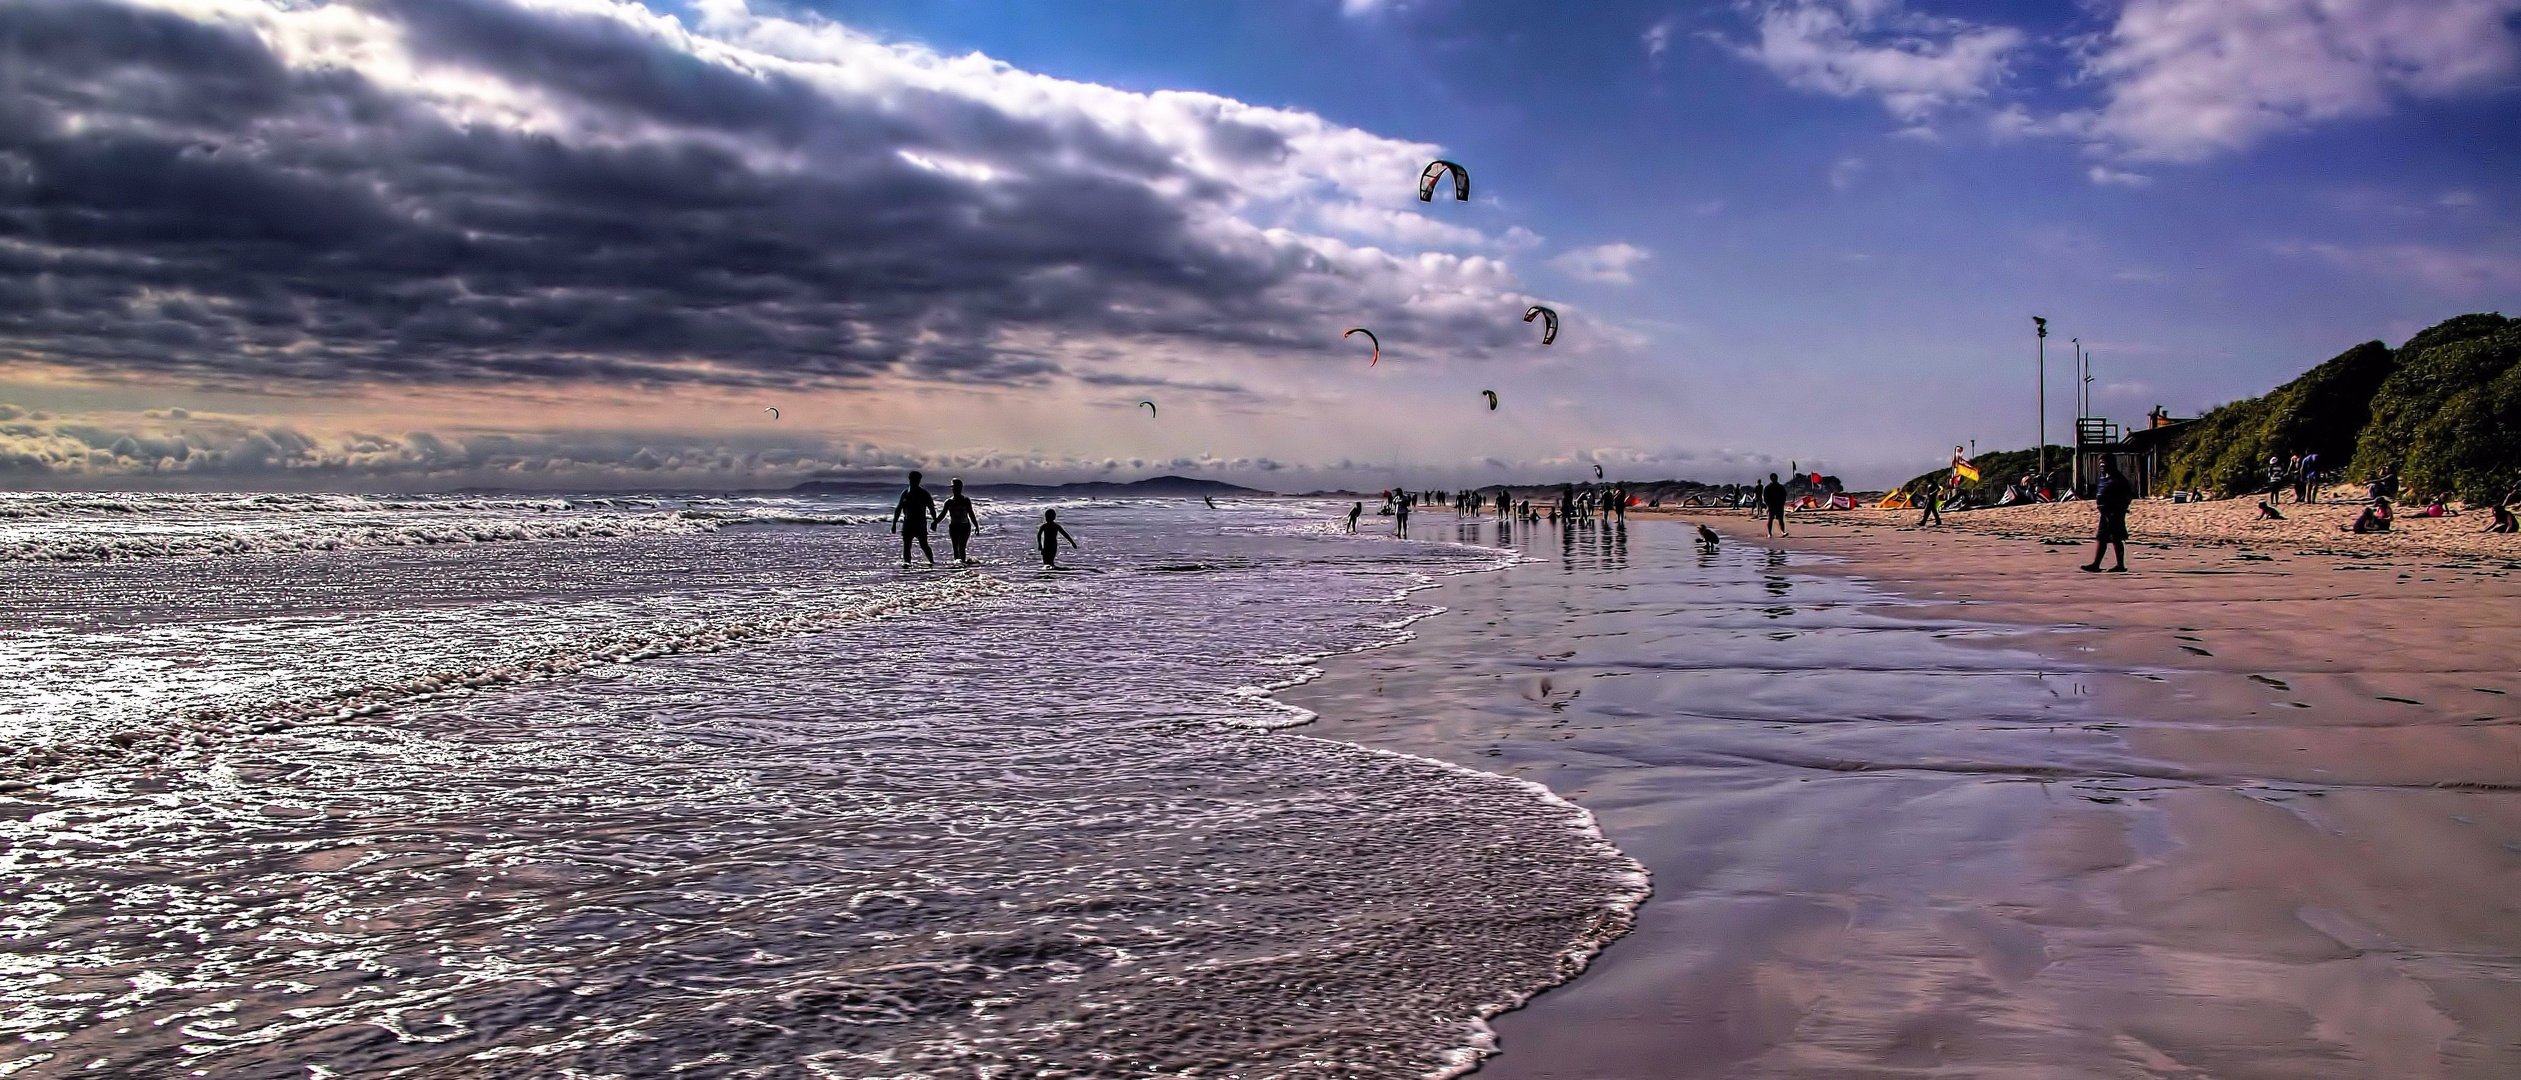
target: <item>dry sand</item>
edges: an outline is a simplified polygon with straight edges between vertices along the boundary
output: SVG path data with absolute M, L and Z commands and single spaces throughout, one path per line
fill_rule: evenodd
M 2150 498 L 2131 505 L 2130 534 L 2140 542 L 2191 545 L 2235 545 L 2360 554 L 2407 555 L 2468 555 L 2521 561 L 2521 534 L 2490 534 L 2483 531 L 2492 519 L 2486 510 L 2467 511 L 2455 517 L 2421 518 L 2402 507 L 2390 533 L 2354 535 L 2343 530 L 2363 510 L 2363 502 L 2279 503 L 2283 521 L 2258 521 L 2255 499 L 2186 503 Z M 1944 524 L 1950 531 L 2012 537 L 2054 538 L 2091 537 L 2096 523 L 2094 504 L 2086 501 L 1945 513 Z M 1789 529 L 1808 521 L 1826 529 L 1843 525 L 1914 526 L 1918 510 L 1864 510 L 1789 514 Z M 1657 510 L 1640 513 L 1709 517 L 1727 512 Z
M 1486 1068 L 1497 1077 L 2236 1077 L 2509 1078 L 2521 1075 L 2521 566 L 2511 537 L 2474 535 L 2475 516 L 2366 538 L 2320 530 L 2348 507 L 2310 507 L 2283 531 L 2232 521 L 2234 504 L 2139 504 L 2128 575 L 2077 573 L 2090 548 L 2041 540 L 2089 534 L 2090 504 L 1953 514 L 1954 529 L 1915 531 L 1913 513 L 1796 514 L 1793 538 L 1769 544 L 1745 513 L 1681 511 L 1728 534 L 1720 555 L 1694 554 L 1681 523 L 1639 519 L 1622 533 L 1521 532 L 1537 562 L 1425 595 L 1455 610 L 1420 624 L 1420 641 L 1348 660 L 1290 698 L 1325 714 L 1313 733 L 1424 753 L 1539 780 L 1597 812 L 1612 838 L 1656 872 L 1656 897 L 1591 973 L 1499 1021 L 1505 1051 Z

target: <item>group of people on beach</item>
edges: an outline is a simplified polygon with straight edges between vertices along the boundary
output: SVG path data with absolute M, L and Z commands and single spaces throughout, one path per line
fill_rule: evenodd
M 942 522 L 946 525 L 954 559 L 960 565 L 970 566 L 968 544 L 978 525 L 977 512 L 960 478 L 951 479 L 949 495 L 940 505 L 924 487 L 922 471 L 909 471 L 907 488 L 900 494 L 888 523 L 888 531 L 898 532 L 902 544 L 901 563 L 910 566 L 914 543 L 932 567 L 937 562 L 929 541 L 930 528 Z M 1045 509 L 1041 524 L 1037 527 L 1035 541 L 1043 566 L 1056 568 L 1057 543 L 1064 539 L 1073 550 L 1077 547 L 1075 539 L 1058 523 L 1056 509 Z

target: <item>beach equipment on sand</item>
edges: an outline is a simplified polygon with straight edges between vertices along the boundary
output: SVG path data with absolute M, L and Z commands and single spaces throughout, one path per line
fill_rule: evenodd
M 1446 160 L 1439 159 L 1428 164 L 1423 171 L 1419 183 L 1419 197 L 1422 202 L 1431 202 L 1435 188 L 1442 178 L 1449 175 L 1452 179 L 1456 201 L 1468 201 L 1470 197 L 1468 172 L 1459 164 Z
M 1876 505 L 1876 509 L 1909 509 L 1914 507 L 1908 492 L 1904 490 L 1896 490 L 1887 494 Z

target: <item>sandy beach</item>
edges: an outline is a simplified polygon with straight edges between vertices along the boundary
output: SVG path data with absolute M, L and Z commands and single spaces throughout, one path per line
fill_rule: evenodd
M 2345 506 L 2307 507 L 2282 529 L 2233 537 L 2223 518 L 2244 504 L 2139 504 L 2129 575 L 2081 574 L 2089 505 L 1950 515 L 1953 529 L 1911 530 L 1914 513 L 1796 514 L 1791 539 L 1766 542 L 1746 514 L 1703 511 L 1516 536 L 1534 561 L 1426 594 L 1452 608 L 1407 645 L 1332 663 L 1328 677 L 1287 697 L 1324 715 L 1311 733 L 1458 761 L 1543 782 L 1597 814 L 1610 838 L 1654 871 L 1656 895 L 1590 973 L 1498 1021 L 1504 1051 L 1483 1072 L 1512 1078 L 1949 1076 L 2504 1077 L 2521 1074 L 2521 684 L 2521 580 L 2508 537 L 2474 536 L 2480 517 L 2426 523 L 2387 537 L 2346 537 L 2324 520 Z M 1697 550 L 1688 521 L 1726 533 L 1718 553 Z

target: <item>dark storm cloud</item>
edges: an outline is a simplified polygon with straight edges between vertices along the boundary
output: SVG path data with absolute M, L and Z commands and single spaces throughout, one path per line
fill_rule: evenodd
M 1190 95 L 1132 95 L 884 45 L 839 30 L 718 12 L 706 38 L 637 8 L 549 10 L 507 0 L 382 0 L 345 8 L 232 1 L 209 16 L 104 0 L 18 0 L 0 15 L 0 352 L 97 372 L 264 386 L 294 380 L 427 384 L 516 379 L 799 386 L 894 373 L 929 380 L 1018 383 L 1078 372 L 1065 343 L 1195 343 L 1265 352 L 1316 348 L 1337 321 L 1371 318 L 1459 352 L 1510 341 L 1511 276 L 1491 260 L 1386 253 L 1251 226 L 1235 215 L 1248 206 L 1341 202 L 1427 149 L 1332 127 L 1313 117 Z M 722 39 L 750 34 L 796 45 L 786 57 Z

